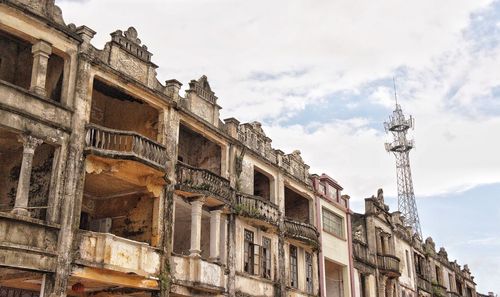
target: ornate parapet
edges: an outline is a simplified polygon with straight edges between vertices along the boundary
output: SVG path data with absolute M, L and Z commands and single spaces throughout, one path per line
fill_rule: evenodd
M 60 25 L 65 25 L 62 15 L 61 9 L 55 4 L 55 0 L 7 0 L 6 2 L 21 6 L 25 8 L 35 14 L 45 18 L 51 21 Z
M 307 184 L 310 184 L 309 173 L 309 166 L 305 164 L 300 155 L 300 151 L 296 150 L 290 154 L 285 154 L 279 150 L 274 149 L 271 145 L 272 141 L 263 131 L 261 123 L 255 121 L 250 123 L 245 123 L 238 126 L 237 132 L 238 140 L 244 144 L 247 147 L 262 157 L 272 163 L 281 166 L 286 172 Z

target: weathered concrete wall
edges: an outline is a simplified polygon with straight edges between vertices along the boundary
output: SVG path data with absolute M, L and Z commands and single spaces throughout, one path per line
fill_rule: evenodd
M 310 210 L 309 206 L 310 202 L 308 199 L 301 196 L 297 193 L 289 188 L 285 188 L 285 216 L 293 219 L 299 221 L 309 223 L 311 222 L 310 217 Z
M 31 53 L 31 45 L 29 42 L 23 41 L 11 35 L 4 33 L 0 33 L 0 79 L 11 83 L 26 89 L 30 88 L 31 74 L 33 61 L 33 57 Z
M 57 55 L 53 53 L 49 58 L 47 69 L 47 75 L 45 88 L 47 93 L 47 97 L 55 101 L 61 101 L 63 79 L 64 63 L 64 59 Z
M 187 231 L 191 229 L 191 212 L 190 205 L 180 200 L 176 200 L 175 203 L 174 231 L 173 246 L 173 250 L 175 254 L 189 255 L 190 243 L 190 232 Z
M 406 288 L 412 290 L 416 290 L 415 277 L 414 272 L 415 270 L 413 264 L 413 254 L 412 247 L 404 240 L 396 236 L 395 239 L 395 245 L 396 255 L 400 260 L 400 269 L 401 275 L 399 279 L 400 284 Z M 406 255 L 406 254 L 408 254 L 408 260 Z
M 221 175 L 221 147 L 218 145 L 197 133 L 183 126 L 181 126 L 179 137 L 178 157 L 186 163 L 192 166 L 209 170 L 217 174 Z
M 52 167 L 53 163 L 54 151 L 53 147 L 47 144 L 42 144 L 36 149 L 33 161 L 33 167 L 31 173 L 28 207 L 48 207 L 48 202 Z M 22 144 L 17 143 L 17 138 L 13 137 L 9 140 L 13 141 L 13 148 L 6 151 L 2 155 L 0 162 L 0 209 L 7 210 L 11 209 L 14 205 L 17 189 L 22 157 Z M 32 217 L 40 219 L 45 219 L 46 209 L 34 209 L 30 211 Z
M 93 89 L 92 98 L 91 123 L 93 123 L 114 129 L 128 131 L 134 131 L 152 140 L 157 140 L 158 134 L 159 111 L 154 108 L 146 104 L 123 99 L 124 98 L 130 98 L 130 96 L 126 95 L 114 88 L 108 87 L 102 87 L 103 83 L 99 83 L 100 86 L 115 96 L 122 97 L 122 100 L 104 94 L 103 92 Z
M 94 215 L 94 219 L 108 218 L 106 217 L 113 218 L 110 232 L 115 235 L 134 240 L 144 242 L 150 244 L 152 235 L 152 226 L 153 198 L 149 196 L 142 196 L 132 195 L 130 196 L 120 197 L 103 200 L 95 200 L 96 206 L 96 212 Z
M 267 176 L 256 170 L 254 170 L 254 195 L 259 196 L 267 200 L 270 200 L 271 188 L 270 180 Z

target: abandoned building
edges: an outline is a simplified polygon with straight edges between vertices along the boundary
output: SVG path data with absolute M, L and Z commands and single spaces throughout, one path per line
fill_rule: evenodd
M 179 94 L 182 84 L 174 79 L 159 83 L 151 54 L 133 27 L 113 32 L 102 50 L 90 44 L 95 32 L 88 27 L 65 24 L 61 11 L 52 0 L 1 0 L 0 7 L 0 297 L 129 296 L 276 296 L 395 297 L 424 296 L 475 297 L 475 286 L 468 270 L 448 261 L 444 249 L 436 253 L 431 239 L 422 244 L 399 223 L 396 212 L 391 214 L 379 198 L 367 198 L 367 214 L 351 216 L 348 196 L 341 195 L 342 187 L 327 175 L 311 175 L 298 150 L 288 154 L 273 148 L 259 122 L 239 123 L 234 117 L 220 121 L 218 100 L 205 75 L 189 82 L 186 94 Z M 409 259 L 416 264 L 403 265 Z
M 353 213 L 352 218 L 352 244 L 354 263 L 354 279 L 357 297 L 411 297 L 456 297 L 460 296 L 471 297 L 477 297 L 476 285 L 467 265 L 462 268 L 456 261 L 450 262 L 446 251 L 443 247 L 437 252 L 433 240 L 429 237 L 423 242 L 411 227 L 402 225 L 403 220 L 399 211 L 389 212 L 389 208 L 384 202 L 383 192 L 380 188 L 376 196 L 365 199 L 365 214 Z

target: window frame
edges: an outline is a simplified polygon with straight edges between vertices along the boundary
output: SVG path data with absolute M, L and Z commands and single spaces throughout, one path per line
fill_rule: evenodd
M 345 230 L 344 221 L 345 221 L 343 217 L 326 208 L 322 207 L 322 230 L 329 234 L 330 234 L 341 239 L 345 240 Z M 330 222 L 333 224 L 335 224 L 334 220 L 324 215 L 327 214 L 332 216 L 330 217 L 336 218 L 340 220 L 339 224 L 340 226 L 340 234 L 337 234 L 332 225 L 326 224 L 326 222 Z
M 298 289 L 298 249 L 295 245 L 290 245 L 289 248 L 289 266 L 290 264 L 289 271 L 290 275 L 289 280 L 290 287 Z
M 255 236 L 254 232 L 246 229 L 244 229 L 244 244 L 243 265 L 243 271 L 250 274 L 254 274 L 255 267 L 254 248 L 254 244 Z
M 272 279 L 271 278 L 272 265 L 271 260 L 272 240 L 266 236 L 262 236 L 261 254 L 260 252 L 261 260 L 260 273 L 261 277 L 268 279 Z
M 313 294 L 314 289 L 313 274 L 314 276 L 313 269 L 313 257 L 312 253 L 308 252 L 305 252 L 305 268 L 306 276 L 305 274 L 306 286 L 306 290 L 309 294 Z

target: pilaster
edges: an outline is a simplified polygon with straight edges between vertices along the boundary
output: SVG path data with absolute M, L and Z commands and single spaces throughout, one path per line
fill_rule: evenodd
M 40 40 L 32 46 L 33 59 L 33 63 L 31 81 L 30 90 L 41 96 L 46 96 L 46 87 L 45 89 L 46 82 L 47 70 L 49 57 L 52 53 L 52 45 L 46 41 Z

